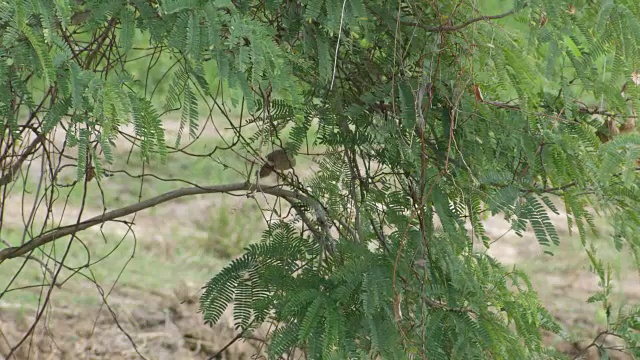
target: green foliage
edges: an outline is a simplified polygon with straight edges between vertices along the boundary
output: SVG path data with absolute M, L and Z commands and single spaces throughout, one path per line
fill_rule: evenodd
M 91 168 L 101 174 L 114 157 L 113 148 L 122 128 L 132 124 L 142 160 L 180 150 L 187 127 L 190 140 L 198 136 L 205 105 L 209 116 L 215 108 L 227 118 L 236 146 L 254 155 L 265 142 L 287 147 L 294 154 L 303 149 L 315 121 L 319 127 L 311 144 L 326 150 L 315 174 L 300 182 L 293 176 L 284 182 L 291 192 L 274 193 L 292 204 L 294 217 L 270 223 L 260 243 L 254 244 L 207 283 L 200 303 L 205 323 L 215 323 L 232 303 L 235 326 L 247 334 L 266 321 L 278 325 L 269 340 L 268 354 L 274 359 L 299 349 L 312 359 L 352 358 L 523 359 L 543 357 L 542 330 L 560 333 L 560 328 L 540 302 L 525 273 L 505 268 L 485 252 L 492 243 L 482 223 L 484 215 L 502 214 L 518 236 L 532 230 L 539 245 L 548 252 L 561 241 L 548 212 L 560 213 L 556 200 L 562 201 L 569 225 L 575 225 L 603 289 L 589 300 L 602 302 L 607 318 L 607 330 L 626 340 L 629 351 L 637 351 L 637 308 L 613 313 L 609 302 L 611 281 L 586 235 L 598 234 L 593 212 L 607 215 L 614 227 L 610 245 L 640 253 L 640 194 L 636 161 L 640 155 L 640 136 L 632 131 L 603 144 L 598 138 L 634 118 L 640 92 L 634 82 L 640 55 L 640 10 L 634 0 L 601 2 L 535 0 L 514 2 L 513 11 L 493 19 L 479 18 L 473 2 L 297 1 L 57 1 L 32 0 L 0 3 L 0 116 L 3 143 L 16 145 L 29 130 L 45 137 L 62 128 L 66 146 L 76 149 L 76 178 L 88 180 Z M 175 147 L 167 146 L 161 115 L 174 112 L 181 115 Z M 239 125 L 229 117 L 229 104 L 248 114 Z M 135 44 L 140 33 L 150 44 L 140 51 Z M 160 57 L 166 67 L 154 68 Z
M 280 47 L 300 56 L 291 60 L 296 80 L 303 82 L 306 95 L 320 105 L 311 111 L 319 119 L 318 143 L 329 148 L 314 177 L 306 181 L 309 190 L 298 189 L 321 202 L 330 219 L 342 219 L 336 223 L 339 234 L 337 251 L 319 263 L 303 259 L 295 276 L 280 286 L 258 271 L 249 281 L 263 282 L 272 302 L 269 306 L 281 326 L 274 334 L 270 355 L 276 357 L 295 347 L 303 348 L 311 358 L 358 357 L 359 351 L 384 358 L 402 358 L 413 355 L 429 358 L 535 358 L 543 353 L 540 330 L 561 331 L 541 304 L 523 272 L 508 272 L 473 245 L 466 223 L 486 248 L 491 245 L 482 223 L 483 213 L 502 213 L 519 236 L 530 229 L 547 253 L 561 240 L 548 213 L 560 211 L 551 196 L 562 199 L 569 223 L 576 226 L 585 245 L 596 228 L 591 208 L 604 211 L 613 219 L 616 247 L 638 249 L 638 234 L 635 160 L 638 156 L 638 134 L 629 134 L 602 145 L 596 134 L 603 126 L 593 114 L 605 109 L 616 122 L 633 114 L 619 90 L 627 82 L 627 95 L 636 96 L 630 78 L 636 66 L 640 48 L 624 28 L 633 28 L 640 17 L 637 8 L 621 2 L 599 5 L 531 1 L 503 21 L 525 23 L 515 32 L 503 31 L 496 23 L 481 21 L 453 32 L 437 32 L 441 17 L 453 10 L 448 4 L 431 5 L 405 4 L 398 9 L 385 3 L 347 5 L 343 14 L 340 2 L 326 1 L 286 5 L 284 12 L 295 11 L 306 21 L 300 27 L 301 41 L 289 41 L 282 32 L 274 36 Z M 240 278 L 232 265 L 212 280 L 200 302 L 207 321 L 217 321 L 226 302 L 219 295 L 233 290 Z M 271 118 L 257 117 L 266 124 L 301 126 L 293 114 L 301 105 L 281 96 L 274 80 Z M 261 253 L 251 249 L 244 255 L 259 264 L 279 257 L 280 252 Z M 462 4 L 446 24 L 459 24 L 475 15 Z M 263 302 L 237 298 L 233 301 L 263 312 Z M 478 101 L 468 84 L 478 84 L 487 102 Z M 309 236 L 291 234 L 286 243 L 298 243 Z M 284 29 L 290 24 L 284 19 L 276 23 Z M 265 6 L 265 23 L 271 14 Z M 251 11 L 236 14 L 250 17 Z

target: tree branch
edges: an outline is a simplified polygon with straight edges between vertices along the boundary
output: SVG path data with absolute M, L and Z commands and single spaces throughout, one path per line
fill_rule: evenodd
M 611 117 L 621 117 L 624 115 L 610 112 L 606 110 L 600 109 L 596 107 L 590 108 L 586 105 L 580 104 L 578 110 L 580 113 L 592 115 L 599 115 Z M 510 104 L 505 102 L 485 100 L 483 100 L 480 102 L 500 108 L 511 110 L 521 110 L 520 106 L 515 104 Z M 548 116 L 548 113 L 534 113 L 535 115 L 544 116 Z M 627 118 L 635 118 L 635 116 L 624 116 Z
M 42 142 L 42 136 L 38 136 L 23 152 L 18 159 L 7 171 L 0 179 L 0 186 L 5 185 L 13 181 L 15 174 L 17 174 L 25 160 L 36 151 L 36 146 Z
M 402 22 L 403 25 L 417 26 L 429 32 L 448 32 L 455 31 L 459 30 L 476 22 L 481 21 L 500 19 L 508 16 L 513 14 L 527 6 L 527 3 L 519 9 L 515 8 L 505 13 L 501 14 L 488 16 L 486 15 L 470 19 L 458 25 L 445 26 L 431 27 L 425 27 L 418 23 L 412 22 Z
M 320 218 L 326 216 L 316 200 L 305 195 L 275 186 L 258 186 L 248 182 L 223 185 L 203 187 L 190 187 L 174 190 L 137 203 L 107 212 L 103 214 L 78 223 L 57 228 L 48 232 L 46 232 L 30 240 L 20 246 L 10 247 L 0 250 L 0 264 L 7 259 L 19 257 L 41 246 L 60 238 L 118 218 L 132 214 L 181 197 L 214 193 L 225 193 L 235 191 L 259 191 L 263 193 L 283 198 L 290 202 L 290 198 L 304 202 L 311 206 Z

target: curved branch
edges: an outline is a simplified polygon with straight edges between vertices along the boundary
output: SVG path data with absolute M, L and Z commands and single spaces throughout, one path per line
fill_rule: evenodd
M 504 18 L 515 13 L 520 10 L 527 6 L 526 2 L 524 5 L 519 8 L 515 8 L 507 12 L 501 14 L 495 15 L 485 15 L 470 19 L 458 25 L 447 26 L 429 27 L 422 26 L 421 24 L 413 22 L 402 22 L 403 25 L 417 26 L 422 28 L 426 31 L 431 32 L 447 32 L 456 31 L 468 26 L 476 22 L 481 21 L 492 20 Z
M 320 218 L 326 216 L 319 205 L 316 200 L 302 194 L 275 186 L 260 186 L 247 182 L 223 185 L 203 187 L 191 187 L 183 188 L 168 192 L 140 202 L 107 212 L 101 215 L 71 225 L 63 226 L 42 234 L 28 241 L 20 246 L 4 248 L 0 252 L 0 265 L 4 260 L 22 256 L 39 247 L 60 238 L 118 218 L 132 214 L 181 197 L 213 193 L 225 193 L 235 191 L 257 191 L 286 199 L 289 203 L 293 199 L 304 202 L 311 206 L 317 212 Z

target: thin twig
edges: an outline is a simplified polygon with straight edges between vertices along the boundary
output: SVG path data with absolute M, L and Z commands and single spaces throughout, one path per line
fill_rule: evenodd
M 242 337 L 245 333 L 247 329 L 244 329 L 233 338 L 222 348 L 217 352 L 208 358 L 208 360 L 218 359 L 221 354 L 237 341 L 242 338 Z
M 330 87 L 330 90 L 332 90 L 334 84 L 336 71 L 338 56 L 339 48 L 341 37 L 344 15 L 345 7 L 347 0 L 344 0 L 343 2 L 340 21 L 340 25 L 339 29 L 338 36 L 335 53 L 334 56 L 334 62 L 332 74 L 332 79 Z
M 527 6 L 526 3 L 522 8 L 518 9 L 515 8 L 505 13 L 496 15 L 487 16 L 485 15 L 470 19 L 458 25 L 450 26 L 426 27 L 419 23 L 413 22 L 400 22 L 404 25 L 416 26 L 421 28 L 429 32 L 448 32 L 455 31 L 459 30 L 476 22 L 481 21 L 492 20 L 504 18 L 513 14 Z
M 34 153 L 38 144 L 42 143 L 43 137 L 39 136 L 23 151 L 23 152 L 19 159 L 14 163 L 11 167 L 0 179 L 0 186 L 6 185 L 12 181 L 14 177 L 18 172 L 20 168 L 24 162 L 30 155 Z
M 587 106 L 581 103 L 577 110 L 581 113 L 592 115 L 599 115 L 611 117 L 619 117 L 632 118 L 636 118 L 636 116 L 625 116 L 621 114 L 618 114 L 595 107 L 591 109 Z M 512 104 L 505 102 L 485 100 L 481 102 L 497 107 L 505 109 L 514 110 L 521 110 L 520 105 Z M 545 116 L 549 116 L 549 114 L 543 113 L 534 113 L 534 115 Z

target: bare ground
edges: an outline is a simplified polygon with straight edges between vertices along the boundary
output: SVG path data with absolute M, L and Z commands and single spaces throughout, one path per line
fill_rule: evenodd
M 113 314 L 107 309 L 74 309 L 56 305 L 51 310 L 52 316 L 48 317 L 28 341 L 32 341 L 30 358 L 24 351 L 16 353 L 16 359 L 140 359 L 141 355 L 148 359 L 166 360 L 173 359 L 206 359 L 218 353 L 236 336 L 227 313 L 226 320 L 211 327 L 203 325 L 201 317 L 197 313 L 197 294 L 192 290 L 197 288 L 194 284 L 178 283 L 174 292 L 167 294 L 158 293 L 152 294 L 145 290 L 128 288 L 116 291 L 108 300 Z M 13 344 L 21 337 L 31 324 L 33 316 L 20 316 L 15 307 L 8 304 L 0 304 L 0 326 L 4 338 Z M 261 351 L 260 339 L 253 341 L 235 342 L 219 354 L 219 359 L 249 359 L 251 355 Z M 7 342 L 1 342 L 0 353 L 8 354 Z
M 172 285 L 170 291 L 149 293 L 147 289 L 118 286 L 108 300 L 111 309 L 91 307 L 73 308 L 53 301 L 52 308 L 31 339 L 32 359 L 139 359 L 137 351 L 148 359 L 206 359 L 217 353 L 237 335 L 229 318 L 211 328 L 202 324 L 201 316 L 197 311 L 200 284 L 191 283 L 186 280 Z M 543 300 L 563 325 L 569 328 L 579 327 L 585 329 L 584 334 L 596 334 L 602 326 L 593 322 L 596 305 L 586 304 L 585 300 L 597 287 L 597 279 L 586 267 L 581 270 L 531 275 L 534 284 Z M 500 239 L 489 252 L 507 265 L 534 259 L 548 261 L 535 240 L 527 234 L 522 238 L 509 234 L 507 224 L 497 216 L 486 221 L 490 237 Z M 35 309 L 26 309 L 20 304 L 0 303 L 0 354 L 7 354 L 7 343 L 14 344 L 30 326 Z M 220 354 L 220 359 L 249 359 L 251 355 L 260 350 L 260 335 L 256 335 L 256 341 L 236 342 Z M 632 272 L 619 280 L 625 291 L 624 296 L 631 302 L 640 302 L 640 279 L 637 273 Z M 577 354 L 591 341 L 585 340 L 567 341 L 548 334 L 546 341 L 565 353 Z M 157 241 L 151 234 L 157 232 L 148 227 L 155 223 L 149 214 L 139 213 L 136 221 L 141 228 L 138 236 L 140 242 Z M 565 219 L 558 215 L 554 220 L 561 232 L 567 231 Z M 202 201 L 194 199 L 188 203 L 178 205 L 192 208 L 202 206 Z M 584 358 L 597 359 L 597 354 L 593 351 L 584 354 Z M 15 359 L 27 359 L 26 354 L 20 352 Z M 167 207 L 164 211 L 180 213 L 180 209 L 171 209 Z M 64 288 L 56 291 L 65 292 Z M 171 226 L 166 223 L 161 226 Z

